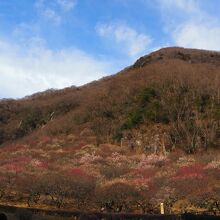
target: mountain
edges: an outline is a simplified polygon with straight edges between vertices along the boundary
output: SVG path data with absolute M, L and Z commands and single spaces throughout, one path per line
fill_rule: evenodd
M 219 133 L 218 120 L 218 115 L 220 114 L 219 99 L 220 53 L 211 51 L 177 48 L 164 48 L 139 59 L 131 66 L 112 76 L 106 77 L 83 86 L 67 88 L 62 90 L 50 90 L 17 100 L 0 101 L 0 143 L 19 140 L 30 135 L 40 136 L 41 135 L 52 136 L 74 134 L 78 136 L 84 129 L 90 130 L 96 138 L 96 143 L 118 142 L 126 133 L 136 133 L 131 130 L 141 130 L 151 126 L 157 126 L 162 127 L 166 130 L 178 122 L 176 117 L 184 117 L 183 121 L 188 117 L 194 117 L 194 121 L 199 117 L 209 117 L 207 115 L 210 110 L 210 105 L 215 105 L 211 111 L 215 115 L 216 123 L 214 130 Z M 180 145 L 188 137 L 179 137 Z M 211 145 L 218 144 L 218 138 L 216 138 Z M 200 139 L 204 139 L 204 135 L 196 136 Z M 168 131 L 168 136 L 172 136 L 172 131 Z M 209 115 L 212 121 L 214 116 Z M 189 146 L 189 148 L 195 148 L 195 146 Z M 189 109 L 186 113 L 184 108 Z M 185 100 L 189 98 L 194 100 Z M 130 134 L 131 137 L 136 135 Z M 189 97 L 192 95 L 196 97 Z
M 162 49 L 140 58 L 134 64 L 114 75 L 103 78 L 80 87 L 72 87 L 59 90 L 50 90 L 32 95 L 18 100 L 0 100 L 0 133 L 1 153 L 0 171 L 3 179 L 9 176 L 18 184 L 9 187 L 7 180 L 3 188 L 7 191 L 14 187 L 14 191 L 26 192 L 25 196 L 29 195 L 30 203 L 33 199 L 33 185 L 36 186 L 36 178 L 39 183 L 34 189 L 37 195 L 45 195 L 45 181 L 49 181 L 51 185 L 48 194 L 57 192 L 54 183 L 61 186 L 67 191 L 71 191 L 80 204 L 85 205 L 88 209 L 92 209 L 88 203 L 89 199 L 80 201 L 86 197 L 66 188 L 66 176 L 73 176 L 77 181 L 68 184 L 75 184 L 79 183 L 92 194 L 97 191 L 96 195 L 102 195 L 93 204 L 102 204 L 106 209 L 117 210 L 120 206 L 124 211 L 129 205 L 127 199 L 141 193 L 148 201 L 136 198 L 130 201 L 134 209 L 134 201 L 140 203 L 138 208 L 147 209 L 152 206 L 154 210 L 159 201 L 164 201 L 170 212 L 179 212 L 182 207 L 213 212 L 220 212 L 219 207 L 216 202 L 219 201 L 220 184 L 219 180 L 220 162 L 219 154 L 220 138 L 220 52 L 173 47 Z M 60 188 L 60 194 L 56 194 L 54 203 L 59 207 L 65 206 L 62 199 L 61 205 L 56 199 L 63 195 Z M 126 199 L 121 200 L 114 193 L 123 193 L 125 189 Z M 106 203 L 110 196 L 113 201 L 110 205 Z M 41 203 L 50 203 L 41 199 Z M 17 186 L 28 186 L 28 189 Z M 112 191 L 112 197 L 107 193 Z M 203 205 L 204 197 L 207 203 Z M 101 198 L 106 200 L 99 203 Z M 117 197 L 120 201 L 114 201 Z

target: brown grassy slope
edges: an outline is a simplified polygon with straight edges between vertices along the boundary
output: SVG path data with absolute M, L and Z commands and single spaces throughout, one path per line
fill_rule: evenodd
M 106 204 L 104 208 L 108 211 L 114 212 L 120 208 L 124 212 L 158 212 L 160 202 L 164 202 L 166 213 L 178 213 L 186 211 L 205 212 L 220 214 L 219 203 L 220 181 L 219 177 L 220 165 L 219 149 L 220 143 L 220 92 L 220 69 L 219 54 L 214 52 L 176 48 L 166 48 L 138 60 L 134 65 L 113 76 L 108 77 L 78 88 L 69 88 L 41 93 L 19 100 L 5 100 L 0 103 L 0 132 L 2 144 L 0 154 L 0 203 L 5 204 L 43 208 L 61 208 L 79 210 L 99 211 Z M 122 146 L 112 143 L 120 140 L 123 134 L 124 138 Z M 207 152 L 201 149 L 211 148 Z M 193 154 L 186 154 L 181 149 L 186 151 Z M 102 143 L 97 146 L 92 143 Z M 58 200 L 54 201 L 54 194 Z
M 112 139 L 115 133 L 126 120 L 127 115 L 135 108 L 136 103 L 135 101 L 140 91 L 147 87 L 162 85 L 166 81 L 179 79 L 181 82 L 186 81 L 195 87 L 209 94 L 218 94 L 218 88 L 220 88 L 220 53 L 209 51 L 178 48 L 165 48 L 143 57 L 138 60 L 135 64 L 113 76 L 110 76 L 77 88 L 74 87 L 42 93 L 18 100 L 7 100 L 0 102 L 0 143 L 2 143 L 22 138 L 34 132 L 37 135 L 64 135 L 72 133 L 77 134 L 81 132 L 84 128 L 91 128 L 96 136 L 101 136 L 101 142 L 105 142 Z

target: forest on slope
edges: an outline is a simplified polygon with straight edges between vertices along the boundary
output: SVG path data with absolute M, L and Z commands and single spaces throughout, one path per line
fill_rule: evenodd
M 25 202 L 29 205 L 43 205 L 69 208 L 95 210 L 103 208 L 109 211 L 129 211 L 156 212 L 159 202 L 165 202 L 168 212 L 178 212 L 188 209 L 214 212 L 219 214 L 220 184 L 219 174 L 220 168 L 219 148 L 220 144 L 220 53 L 216 52 L 179 48 L 165 48 L 140 58 L 131 66 L 112 76 L 107 77 L 80 87 L 73 87 L 60 90 L 51 90 L 33 95 L 19 100 L 1 100 L 0 105 L 0 139 L 1 147 L 0 158 L 1 186 L 0 197 L 2 201 Z

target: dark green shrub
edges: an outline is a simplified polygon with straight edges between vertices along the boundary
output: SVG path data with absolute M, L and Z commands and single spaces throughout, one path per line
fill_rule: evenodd
M 210 105 L 211 100 L 209 99 L 211 98 L 210 95 L 206 94 L 200 96 L 195 100 L 195 104 L 196 104 L 199 111 L 203 113 L 204 113 L 206 108 Z
M 111 111 L 106 110 L 106 111 L 103 112 L 103 116 L 108 119 L 113 120 L 111 119 L 115 119 L 113 112 Z
M 140 105 L 144 106 L 151 101 L 151 99 L 156 97 L 157 95 L 156 90 L 152 88 L 145 88 L 140 94 L 138 98 L 139 100 Z
M 16 138 L 22 137 L 35 129 L 47 123 L 47 118 L 40 109 L 41 108 L 34 108 L 25 116 L 24 117 L 21 121 L 19 128 L 16 130 L 15 134 Z
M 124 130 L 122 126 L 121 128 L 117 128 L 114 133 L 113 137 L 113 141 L 114 140 L 118 142 L 123 138 L 123 132 L 122 131 Z
M 4 130 L 0 128 L 0 143 L 1 145 L 4 141 L 4 139 L 5 133 L 4 135 L 5 131 Z
M 143 115 L 142 111 L 136 111 L 134 112 L 133 112 L 129 114 L 126 122 L 122 125 L 122 129 L 124 130 L 129 129 L 131 129 L 140 124 L 143 120 Z
M 69 112 L 75 108 L 79 105 L 76 101 L 69 100 L 65 100 L 57 104 L 51 108 L 51 112 L 54 112 L 55 115 L 61 115 L 66 113 Z
M 220 104 L 217 104 L 215 107 L 215 117 L 218 119 L 216 120 L 220 120 Z

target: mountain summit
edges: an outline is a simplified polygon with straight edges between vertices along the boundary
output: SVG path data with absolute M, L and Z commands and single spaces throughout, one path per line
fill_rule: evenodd
M 220 53 L 215 51 L 210 51 L 194 49 L 187 49 L 179 47 L 170 47 L 168 48 L 164 48 L 150 54 L 143 57 L 142 57 L 135 62 L 134 67 L 143 67 L 147 64 L 158 61 L 163 60 L 167 60 L 176 59 L 184 61 L 191 63 L 212 63 L 218 65 L 219 65 L 220 59 Z

